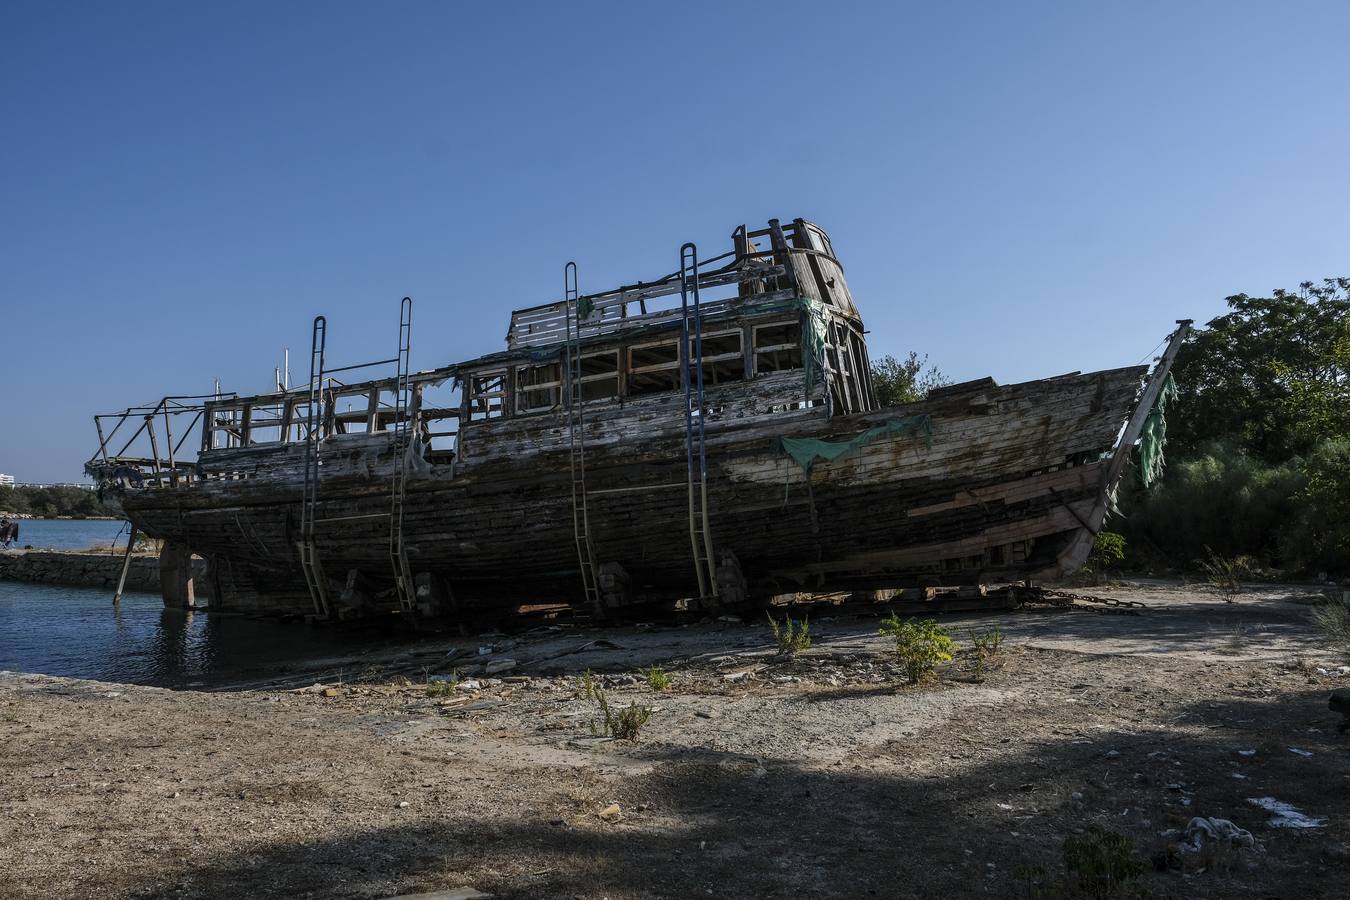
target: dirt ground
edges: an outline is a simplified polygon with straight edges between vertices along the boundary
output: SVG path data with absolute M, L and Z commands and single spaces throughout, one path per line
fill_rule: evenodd
M 813 616 L 811 649 L 793 658 L 776 658 L 766 624 L 719 621 L 687 626 L 543 627 L 515 636 L 423 639 L 395 656 L 357 661 L 318 687 L 303 677 L 205 694 L 9 673 L 0 675 L 0 895 L 7 897 L 384 897 L 469 887 L 497 898 L 1065 896 L 1064 842 L 1100 826 L 1128 836 L 1147 868 L 1120 897 L 1345 897 L 1350 854 L 1350 734 L 1339 734 L 1326 698 L 1350 681 L 1321 649 L 1309 625 L 1306 588 L 1252 589 L 1231 604 L 1203 590 L 1154 583 L 1098 590 L 1148 604 L 1137 616 L 1042 609 L 940 616 L 964 651 L 926 685 L 906 686 L 872 615 Z M 597 672 L 613 709 L 638 701 L 654 709 L 636 744 L 591 736 L 596 707 L 577 690 L 578 673 Z M 1196 816 L 1225 818 L 1252 832 L 1258 846 L 1181 850 L 1186 825 Z M 1276 828 L 1250 798 L 1272 797 L 1326 823 L 1310 829 Z M 999 625 L 1004 646 L 977 674 L 968 634 Z M 674 677 L 671 689 L 657 693 L 637 671 L 658 663 Z M 460 681 L 428 690 L 426 680 L 458 671 Z

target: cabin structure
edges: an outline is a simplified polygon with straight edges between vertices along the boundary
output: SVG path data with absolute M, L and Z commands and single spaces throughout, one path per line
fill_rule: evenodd
M 324 317 L 314 322 L 309 379 L 303 386 L 250 395 L 166 396 L 158 404 L 95 417 L 100 449 L 88 465 L 102 492 L 143 533 L 165 540 L 165 601 L 176 605 L 194 602 L 188 556 L 205 557 L 215 606 L 334 619 L 392 613 L 413 617 L 451 617 L 468 609 L 564 601 L 599 619 L 638 603 L 675 601 L 713 608 L 760 603 L 782 593 L 1012 581 L 1044 576 L 1079 566 L 1106 514 L 1109 495 L 1158 396 L 1188 323 L 1181 323 L 1152 373 L 1138 366 L 1002 386 L 989 379 L 944 387 L 920 402 L 881 409 L 872 384 L 864 326 L 827 233 L 807 220 L 734 230 L 729 251 L 704 259 L 687 243 L 672 274 L 595 293 L 581 292 L 576 263 L 566 265 L 561 299 L 512 312 L 503 351 L 416 373 L 411 370 L 412 300 L 402 300 L 395 355 L 358 365 L 331 365 Z

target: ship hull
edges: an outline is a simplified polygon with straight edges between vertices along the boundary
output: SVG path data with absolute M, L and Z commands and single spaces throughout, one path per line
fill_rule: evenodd
M 1080 566 L 1103 516 L 1105 499 L 1121 467 L 1112 464 L 1113 446 L 1135 406 L 1145 369 L 1134 367 L 999 386 L 988 380 L 941 390 L 924 402 L 831 418 L 822 405 L 748 416 L 758 397 L 776 397 L 775 375 L 709 403 L 707 420 L 708 508 L 719 600 L 753 603 L 781 593 L 998 582 L 1052 577 Z M 432 463 L 414 441 L 402 503 L 403 547 L 428 614 L 451 615 L 466 608 L 584 600 L 575 525 L 571 432 L 562 414 L 465 424 L 454 463 Z M 309 613 L 316 608 L 296 551 L 302 517 L 304 444 L 203 453 L 195 478 L 147 489 L 110 485 L 106 490 L 138 529 L 207 558 L 217 605 L 254 612 Z M 638 401 L 589 416 L 582 427 L 587 518 L 607 609 L 652 600 L 712 595 L 698 580 L 690 534 L 689 471 L 681 396 Z M 391 541 L 393 442 L 387 434 L 329 436 L 320 446 L 312 544 L 338 615 L 360 615 L 398 608 Z M 784 451 L 782 437 L 845 443 L 887 421 L 912 423 L 806 467 Z

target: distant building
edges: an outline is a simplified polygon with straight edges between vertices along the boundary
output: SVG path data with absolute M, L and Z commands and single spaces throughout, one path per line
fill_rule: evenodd
M 16 481 L 14 476 L 0 473 L 0 486 L 15 486 Z

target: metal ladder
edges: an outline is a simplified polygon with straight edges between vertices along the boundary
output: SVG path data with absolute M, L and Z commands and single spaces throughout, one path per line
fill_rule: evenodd
M 701 310 L 697 250 L 696 245 L 691 242 L 682 245 L 680 255 L 680 283 L 682 308 L 681 329 L 681 381 L 685 396 L 686 447 L 687 451 L 689 533 L 701 599 L 717 598 L 718 592 L 715 561 L 708 510 L 707 471 Z
M 314 543 L 315 523 L 319 485 L 319 445 L 321 440 L 323 396 L 324 362 L 326 339 L 326 318 L 321 315 L 314 319 L 312 336 L 310 377 L 300 535 L 298 546 L 301 565 L 314 605 L 316 615 L 326 619 L 330 613 L 327 595 L 327 585 Z
M 564 271 L 564 314 L 567 327 L 568 404 L 571 492 L 574 533 L 586 601 L 596 618 L 603 616 L 603 606 L 599 592 L 596 556 L 589 525 L 585 476 L 584 400 L 582 387 L 581 340 L 582 320 L 576 263 L 572 261 L 566 264 Z
M 411 570 L 404 543 L 404 516 L 408 463 L 412 434 L 410 416 L 411 397 L 410 376 L 411 313 L 412 302 L 410 297 L 405 297 L 401 302 L 394 418 L 390 432 L 390 440 L 393 463 L 391 483 L 390 540 L 390 557 L 395 579 L 396 592 L 403 610 L 411 612 L 416 601 Z

